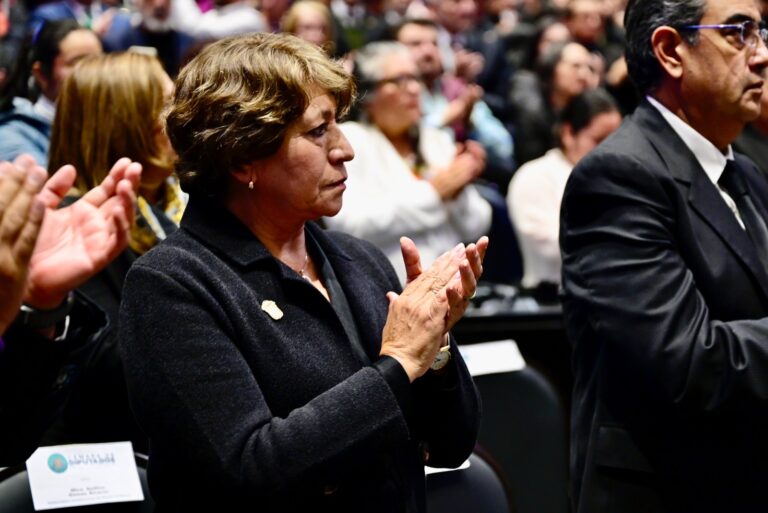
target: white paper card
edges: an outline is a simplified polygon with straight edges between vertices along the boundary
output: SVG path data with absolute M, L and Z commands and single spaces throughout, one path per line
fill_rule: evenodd
M 517 345 L 512 339 L 459 346 L 458 347 L 471 375 L 475 376 L 516 371 L 523 369 L 526 365 Z
M 425 469 L 425 475 L 435 474 L 440 473 L 466 469 L 470 467 L 470 459 L 466 459 L 459 467 L 453 468 L 437 468 L 425 466 L 424 471 Z
M 116 443 L 63 445 L 38 448 L 26 462 L 33 502 L 35 510 L 42 510 L 107 503 L 138 501 L 144 500 L 131 442 L 118 442 Z

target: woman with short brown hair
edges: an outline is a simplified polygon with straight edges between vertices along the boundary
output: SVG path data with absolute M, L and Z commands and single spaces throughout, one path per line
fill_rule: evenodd
M 291 35 L 257 34 L 220 41 L 208 47 L 180 73 L 174 98 L 167 117 L 168 133 L 179 156 L 179 173 L 191 195 L 180 230 L 136 262 L 127 276 L 121 315 L 121 344 L 134 413 L 150 439 L 149 483 L 159 511 L 295 512 L 425 512 L 424 466 L 458 466 L 473 449 L 478 427 L 479 403 L 473 383 L 448 331 L 463 313 L 480 275 L 487 239 L 453 249 L 422 273 L 416 246 L 404 239 L 404 255 L 409 264 L 409 283 L 403 291 L 390 264 L 376 247 L 344 234 L 323 231 L 314 221 L 339 211 L 346 180 L 345 165 L 355 154 L 336 123 L 350 105 L 354 91 L 352 78 L 318 48 Z

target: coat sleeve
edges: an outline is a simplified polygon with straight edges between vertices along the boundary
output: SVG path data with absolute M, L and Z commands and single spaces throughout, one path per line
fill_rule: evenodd
M 77 294 L 70 318 L 66 339 L 59 341 L 46 338 L 34 330 L 14 323 L 3 335 L 5 347 L 0 353 L 0 466 L 8 466 L 22 462 L 31 455 L 38 446 L 45 430 L 59 417 L 73 387 L 94 350 L 98 348 L 110 331 L 104 313 Z
M 678 224 L 681 208 L 688 208 L 675 199 L 680 195 L 672 180 L 651 172 L 641 161 L 620 155 L 603 153 L 590 155 L 576 168 L 568 183 L 562 207 L 560 241 L 563 257 L 564 313 L 569 335 L 575 342 L 575 358 L 582 363 L 597 359 L 586 355 L 599 352 L 604 362 L 601 370 L 610 373 L 613 383 L 621 383 L 621 388 L 656 405 L 696 413 L 708 413 L 725 410 L 751 416 L 764 414 L 768 391 L 768 319 L 743 320 L 724 322 L 712 318 L 692 273 L 681 253 L 681 246 L 692 242 L 681 238 Z
M 421 441 L 427 456 L 426 464 L 433 467 L 453 468 L 462 464 L 472 452 L 478 435 L 481 415 L 481 401 L 475 385 L 457 346 L 455 339 L 451 335 L 450 340 L 452 358 L 448 365 L 439 372 L 428 371 L 425 375 L 415 380 L 408 391 L 403 391 L 394 376 L 388 376 L 388 381 L 393 389 L 397 391 L 398 400 L 406 413 L 411 438 Z M 368 250 L 368 257 L 377 262 L 386 277 L 390 290 L 401 293 L 401 284 L 388 259 L 377 248 L 366 242 L 361 242 Z M 393 360 L 394 363 L 404 375 L 401 366 Z
M 413 387 L 415 407 L 412 429 L 418 438 L 424 441 L 427 454 L 427 466 L 451 468 L 461 465 L 472 453 L 478 435 L 481 415 L 480 398 L 473 381 L 457 347 L 455 340 L 451 336 L 451 348 L 452 360 L 442 373 L 429 372 L 414 382 Z
M 224 313 L 214 304 L 202 304 L 195 283 L 183 283 L 164 272 L 136 263 L 127 276 L 121 309 L 121 344 L 129 391 L 135 413 L 152 443 L 189 460 L 209 482 L 253 496 L 263 498 L 288 491 L 302 485 L 322 484 L 322 479 L 346 463 L 372 457 L 388 445 L 408 439 L 408 427 L 395 395 L 381 372 L 373 367 L 364 367 L 333 387 L 282 417 L 274 415 L 258 382 L 240 350 Z M 286 376 L 286 386 L 290 386 L 290 377 Z

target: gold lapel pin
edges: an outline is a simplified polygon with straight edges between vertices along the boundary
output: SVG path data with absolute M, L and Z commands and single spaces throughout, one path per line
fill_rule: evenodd
M 274 320 L 279 320 L 283 317 L 284 313 L 277 305 L 273 300 L 264 300 L 261 305 L 261 309 L 265 312 Z

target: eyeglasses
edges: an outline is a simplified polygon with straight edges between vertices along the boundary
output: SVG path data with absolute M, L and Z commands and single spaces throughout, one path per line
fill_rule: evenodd
M 748 20 L 743 22 L 735 24 L 692 25 L 679 27 L 680 30 L 688 30 L 711 29 L 726 31 L 731 31 L 732 36 L 738 35 L 738 44 L 748 47 L 753 50 L 756 49 L 760 40 L 764 44 L 768 45 L 768 28 L 761 24 L 753 20 Z M 726 32 L 726 37 L 730 34 Z
M 397 86 L 402 90 L 405 90 L 409 84 L 416 83 L 422 86 L 423 82 L 421 77 L 415 75 L 407 74 L 402 74 L 389 78 L 381 79 L 377 81 L 377 85 L 381 86 L 387 84 L 393 84 Z

